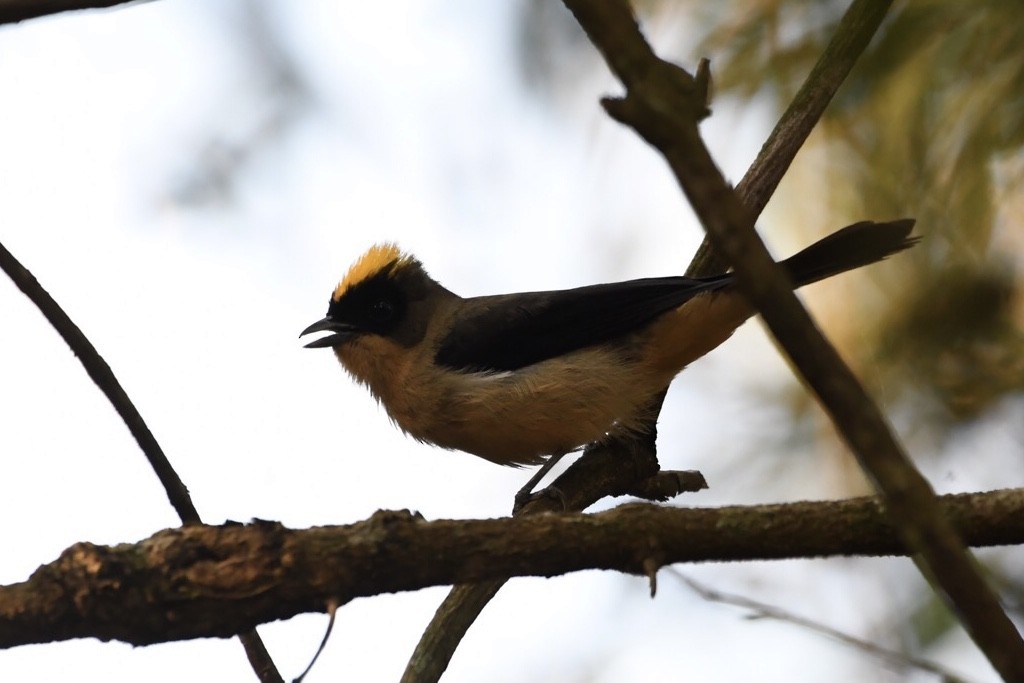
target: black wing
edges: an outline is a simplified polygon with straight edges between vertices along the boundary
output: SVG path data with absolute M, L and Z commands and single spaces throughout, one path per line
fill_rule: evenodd
M 516 294 L 514 306 L 510 297 L 499 296 L 474 298 L 474 313 L 455 321 L 453 328 L 441 344 L 435 359 L 438 364 L 462 371 L 512 371 L 582 348 L 603 343 L 639 329 L 664 313 L 677 307 L 699 293 L 720 289 L 733 281 L 729 274 L 715 277 L 698 279 L 682 277 L 651 278 L 557 291 Z
M 719 290 L 732 284 L 733 276 L 726 274 L 707 278 L 668 277 L 644 279 L 558 291 L 517 294 L 515 307 L 507 297 L 483 297 L 474 299 L 473 313 L 454 322 L 453 329 L 442 342 L 435 359 L 437 363 L 456 370 L 511 371 L 569 352 L 615 339 L 641 328 L 657 317 L 703 292 Z M 919 238 L 909 236 L 915 223 L 912 218 L 882 223 L 864 221 L 844 228 L 822 239 L 781 263 L 789 272 L 795 286 L 803 286 L 842 272 L 870 264 L 914 245 Z

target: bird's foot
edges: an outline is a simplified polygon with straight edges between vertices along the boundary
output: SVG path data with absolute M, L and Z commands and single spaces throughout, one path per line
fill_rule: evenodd
M 526 505 L 539 501 L 549 500 L 553 502 L 545 506 L 549 511 L 558 512 L 565 512 L 568 508 L 567 499 L 562 491 L 558 488 L 554 486 L 549 486 L 536 492 L 532 491 L 532 487 L 528 486 L 519 490 L 514 497 L 513 516 L 518 515 Z

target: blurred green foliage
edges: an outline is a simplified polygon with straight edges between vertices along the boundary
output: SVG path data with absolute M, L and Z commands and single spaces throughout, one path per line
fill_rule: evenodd
M 831 194 L 838 213 L 867 217 L 916 216 L 923 241 L 909 256 L 916 272 L 891 287 L 874 333 L 874 342 L 860 348 L 874 366 L 882 370 L 886 384 L 923 389 L 945 409 L 934 415 L 938 426 L 976 417 L 1001 398 L 1024 387 L 1024 342 L 1020 317 L 1021 177 L 1024 166 L 1019 149 L 1024 139 L 1024 5 L 996 0 L 968 3 L 935 0 L 898 3 L 828 110 L 815 144 L 828 145 L 828 182 L 845 189 Z M 717 3 L 718 24 L 710 25 L 700 51 L 716 55 L 719 91 L 770 98 L 780 110 L 785 107 L 829 38 L 846 3 Z
M 920 414 L 941 429 L 978 417 L 1001 398 L 1024 387 L 1024 340 L 1019 279 L 1024 234 L 1022 230 L 1024 161 L 1019 149 L 1024 138 L 1024 4 L 1001 1 L 920 0 L 895 4 L 878 34 L 839 92 L 806 148 L 826 160 L 814 187 L 800 185 L 795 203 L 826 203 L 828 213 L 842 217 L 819 227 L 822 234 L 852 220 L 916 216 L 922 244 L 899 258 L 900 269 L 871 269 L 885 293 L 865 318 L 877 322 L 873 330 L 856 329 L 856 344 L 840 341 L 855 364 L 870 367 L 875 381 L 919 399 Z M 650 34 L 668 22 L 685 25 L 692 35 L 681 38 L 689 66 L 705 55 L 711 59 L 717 96 L 769 102 L 781 114 L 831 37 L 848 2 L 783 2 L 776 0 L 671 3 L 647 0 L 636 5 Z M 604 68 L 569 16 L 556 3 L 529 0 L 523 5 L 521 53 L 525 80 L 543 94 L 560 91 L 577 81 L 582 63 Z M 799 157 L 793 175 L 803 182 Z M 779 193 L 794 192 L 791 181 Z

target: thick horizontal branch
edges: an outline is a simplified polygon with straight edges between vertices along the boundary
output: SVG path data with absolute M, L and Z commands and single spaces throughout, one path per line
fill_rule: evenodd
M 36 570 L 27 582 L 0 587 L 0 647 L 87 637 L 144 644 L 202 637 L 228 637 L 260 624 L 323 609 L 331 599 L 343 604 L 357 597 L 512 576 L 550 576 L 592 568 L 642 574 L 671 563 L 819 557 L 839 555 L 889 555 L 906 553 L 876 499 L 862 498 L 843 501 L 700 509 L 631 505 L 596 514 L 537 515 L 493 520 L 428 521 L 407 512 L 382 512 L 359 524 L 292 530 L 271 522 L 186 527 L 162 531 L 141 542 L 110 547 L 79 543 L 66 550 L 57 560 Z M 1024 544 L 1024 489 L 945 497 L 942 504 L 962 535 L 973 545 Z

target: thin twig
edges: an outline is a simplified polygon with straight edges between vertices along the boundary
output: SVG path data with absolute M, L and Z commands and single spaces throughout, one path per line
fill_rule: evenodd
M 313 667 L 324 650 L 332 632 L 335 623 L 338 606 L 337 600 L 332 598 L 327 601 L 327 610 L 329 618 L 328 624 L 320 644 L 311 660 L 304 671 L 298 676 L 293 679 L 292 683 L 302 683 Z
M 707 601 L 730 605 L 750 610 L 753 618 L 771 619 L 795 625 L 826 636 L 862 652 L 882 660 L 888 665 L 901 669 L 912 668 L 938 676 L 945 683 L 968 683 L 964 678 L 933 662 L 902 652 L 883 647 L 877 644 L 851 635 L 816 621 L 800 616 L 776 606 L 761 602 L 748 597 L 717 590 L 696 581 L 674 568 L 667 570 L 681 582 Z
M 797 96 L 779 120 L 753 163 L 737 187 L 752 216 L 759 215 L 818 120 L 869 42 L 889 7 L 889 2 L 860 0 L 851 5 L 839 23 L 831 40 L 798 92 Z M 410 658 L 401 683 L 437 683 L 465 634 L 483 609 L 505 582 L 499 581 L 484 584 L 455 586 L 438 609 Z M 725 270 L 723 262 L 715 258 L 705 238 L 686 271 L 689 276 L 711 275 Z M 590 472 L 594 481 L 608 481 L 608 475 L 599 467 L 581 462 L 584 480 Z M 557 486 L 563 494 L 572 492 L 561 480 Z M 628 473 L 620 473 L 620 480 L 628 477 Z M 609 486 L 604 495 L 608 494 L 615 486 Z M 614 472 L 614 463 L 609 463 L 610 471 Z M 627 487 L 636 482 L 625 482 Z
M 156 439 L 108 365 L 89 340 L 29 271 L 0 242 L 0 267 L 42 314 L 69 346 L 95 384 L 108 399 L 139 445 L 162 485 L 171 504 L 184 524 L 202 524 L 201 520 L 185 486 L 165 455 Z M 253 669 L 264 683 L 284 683 L 257 632 L 252 631 L 239 636 Z
M 187 489 L 169 462 L 149 428 L 108 365 L 89 340 L 36 279 L 4 246 L 0 243 L 0 267 L 39 310 L 69 346 L 95 384 L 107 398 L 129 430 L 152 467 L 164 489 L 171 504 L 184 524 L 201 523 L 199 515 L 191 500 Z

